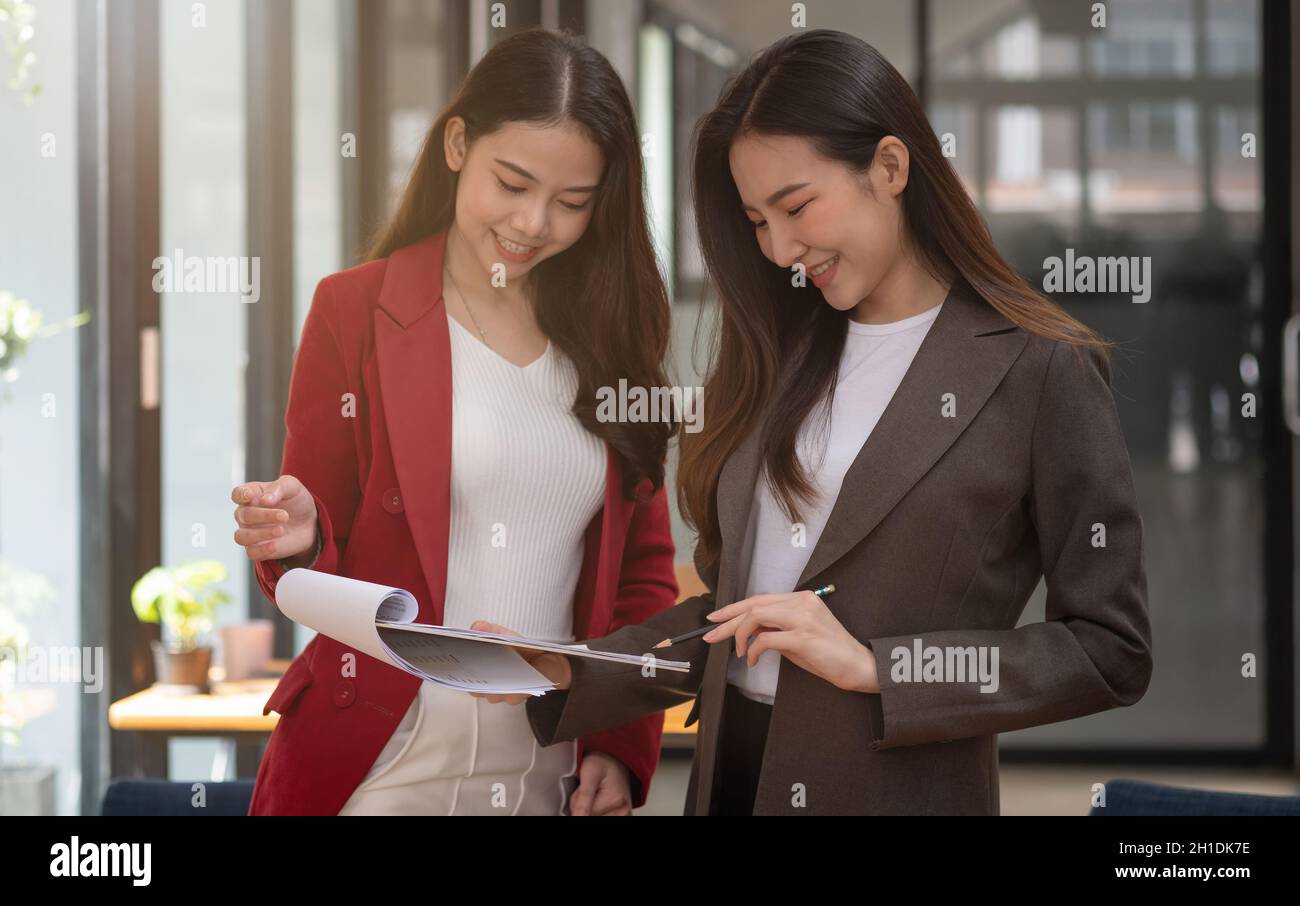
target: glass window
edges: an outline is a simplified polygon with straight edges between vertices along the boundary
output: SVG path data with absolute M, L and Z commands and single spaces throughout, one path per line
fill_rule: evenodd
M 353 263 L 347 257 L 358 250 L 344 250 L 343 207 L 343 167 L 360 167 L 360 158 L 350 153 L 355 147 L 355 131 L 350 146 L 345 146 L 345 129 L 341 120 L 343 78 L 341 58 L 340 5 L 332 0 L 297 0 L 294 6 L 294 262 L 295 347 L 319 280 Z M 294 623 L 295 652 L 301 650 L 316 632 Z
M 161 301 L 162 391 L 162 551 L 167 566 L 198 559 L 218 559 L 228 568 L 224 587 L 233 601 L 217 611 L 216 626 L 244 622 L 248 617 L 248 559 L 234 541 L 230 489 L 245 478 L 245 377 L 247 357 L 247 305 L 240 293 L 206 283 L 201 291 L 163 293 Z M 245 9 L 243 0 L 224 0 L 197 5 L 179 0 L 167 0 L 161 7 L 160 115 L 161 171 L 161 255 L 208 260 L 246 256 L 245 93 Z M 214 744 L 206 740 L 174 740 L 170 743 L 172 776 L 187 779 L 207 776 Z M 275 304 L 263 298 L 254 304 Z
M 294 5 L 294 160 L 295 342 L 301 331 L 318 280 L 345 267 L 342 195 L 344 166 L 357 167 L 354 127 L 345 128 L 341 120 L 343 82 L 340 25 L 340 4 L 331 0 L 298 0 Z M 351 133 L 352 140 L 345 145 L 344 132 Z
M 0 814 L 79 813 L 80 747 L 79 719 L 84 688 L 75 675 L 39 668 L 56 654 L 80 646 L 79 467 L 78 337 L 72 319 L 78 314 L 78 251 L 75 4 L 69 0 L 39 4 L 19 3 L 14 21 L 0 24 L 24 54 L 35 55 L 21 84 L 10 87 L 11 58 L 0 41 L 0 62 L 6 74 L 0 85 L 0 240 L 4 261 L 0 274 L 0 510 Z M 85 639 L 85 645 L 103 645 L 103 640 Z
M 1263 457 L 1258 423 L 1240 414 L 1242 394 L 1259 392 L 1258 250 L 1263 221 L 1259 159 L 1243 152 L 1249 132 L 1258 135 L 1259 3 L 1146 0 L 1107 4 L 1106 28 L 1093 27 L 1090 4 L 935 0 L 929 56 L 936 70 L 929 101 L 936 129 L 953 131 L 958 152 L 953 162 L 974 192 L 999 248 L 1027 280 L 1041 288 L 1047 256 L 1123 256 L 1149 262 L 1147 304 L 1134 304 L 1131 293 L 1059 293 L 1054 296 L 1071 313 L 1121 345 L 1113 361 L 1116 402 L 1124 428 L 1142 509 L 1149 598 L 1161 665 L 1147 695 L 1137 706 L 1005 735 L 1004 745 L 1221 747 L 1263 744 L 1265 683 L 1240 680 L 1240 656 L 1262 650 L 1264 517 Z M 1067 73 L 1084 46 L 1093 79 L 1050 78 Z M 1043 619 L 1046 588 L 1041 583 L 1024 616 L 1025 623 Z M 988 79 L 970 79 L 971 66 L 953 60 L 979 60 Z M 1060 66 L 1048 59 L 1068 47 Z

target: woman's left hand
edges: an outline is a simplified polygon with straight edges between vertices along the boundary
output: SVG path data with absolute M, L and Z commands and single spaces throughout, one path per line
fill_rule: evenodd
M 821 598 L 809 590 L 794 593 L 757 595 L 720 608 L 706 616 L 720 624 L 702 637 L 706 642 L 714 643 L 735 636 L 736 655 L 746 658 L 752 668 L 764 651 L 773 649 L 798 666 L 847 691 L 878 693 L 880 689 L 874 652 L 855 639 L 830 612 Z
M 579 771 L 579 784 L 572 794 L 569 803 L 570 814 L 574 816 L 615 816 L 632 815 L 632 800 L 628 770 L 624 764 L 610 755 L 599 752 L 590 752 L 584 756 Z

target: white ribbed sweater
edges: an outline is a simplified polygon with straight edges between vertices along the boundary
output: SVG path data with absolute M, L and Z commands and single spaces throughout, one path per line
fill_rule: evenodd
M 584 429 L 570 411 L 578 383 L 572 363 L 550 345 L 539 359 L 521 368 L 500 357 L 448 314 L 452 361 L 452 441 L 450 534 L 444 625 L 465 627 L 482 618 L 532 637 L 572 640 L 572 601 L 583 558 L 584 532 L 603 504 L 607 462 L 604 444 Z M 495 704 L 425 683 L 368 773 L 341 810 L 341 814 L 477 815 L 560 814 L 576 781 L 576 745 L 572 741 L 542 748 L 531 732 L 523 705 Z
M 448 581 L 443 625 L 464 627 L 481 618 L 535 638 L 572 639 L 572 599 L 582 563 L 584 532 L 603 503 L 607 464 L 604 443 L 584 429 L 571 411 L 578 381 L 573 365 L 549 343 L 542 356 L 523 368 L 506 361 L 448 315 L 453 360 L 451 506 Z

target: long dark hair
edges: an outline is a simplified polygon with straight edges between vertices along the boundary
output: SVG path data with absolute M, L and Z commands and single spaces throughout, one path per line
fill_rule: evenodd
M 735 139 L 747 133 L 807 137 L 822 156 L 866 172 L 881 139 L 892 134 L 906 144 L 911 162 L 902 207 L 906 239 L 924 267 L 939 280 L 964 279 L 977 295 L 1026 331 L 1107 352 L 1111 344 L 1032 288 L 999 254 L 980 215 L 946 158 L 920 103 L 906 81 L 877 50 L 854 36 L 831 30 L 813 30 L 781 39 L 764 50 L 725 88 L 718 106 L 697 124 L 694 159 L 695 212 L 703 257 L 721 306 L 713 365 L 705 383 L 703 429 L 683 436 L 678 493 L 682 512 L 699 533 L 706 555 L 715 555 L 720 544 L 715 495 L 721 468 L 747 435 L 761 429 L 762 462 L 778 500 L 791 519 L 798 520 L 799 501 L 810 499 L 814 488 L 796 456 L 796 440 L 803 421 L 831 394 L 846 333 L 847 314 L 809 300 L 806 289 L 793 286 L 788 272 L 762 256 L 731 173 L 728 155 Z
M 639 481 L 648 478 L 656 489 L 662 486 L 667 445 L 676 428 L 663 422 L 620 423 L 598 421 L 596 392 L 599 387 L 616 387 L 621 377 L 631 386 L 658 387 L 667 384 L 662 367 L 669 339 L 669 304 L 646 224 L 639 134 L 630 101 L 620 78 L 604 56 L 570 34 L 533 28 L 507 38 L 491 48 L 466 76 L 450 104 L 431 125 L 396 212 L 374 239 L 366 258 L 380 258 L 452 225 L 458 174 L 446 165 L 443 142 L 446 124 L 452 116 L 464 118 L 468 143 L 511 122 L 553 125 L 572 122 L 582 128 L 603 154 L 604 168 L 591 220 L 582 237 L 570 248 L 538 264 L 530 274 L 539 328 L 575 364 L 580 384 L 572 410 L 587 430 L 609 443 L 621 458 L 624 495 L 633 499 Z

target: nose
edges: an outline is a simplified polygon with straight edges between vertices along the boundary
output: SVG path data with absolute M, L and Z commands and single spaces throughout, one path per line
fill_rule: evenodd
M 795 237 L 792 231 L 769 225 L 771 241 L 772 260 L 785 270 L 791 268 L 799 258 L 808 252 L 809 248 Z
M 548 213 L 549 207 L 543 199 L 536 202 L 529 201 L 521 202 L 520 207 L 515 210 L 509 222 L 512 229 L 517 231 L 518 238 L 522 241 L 531 241 L 540 244 L 548 229 Z

